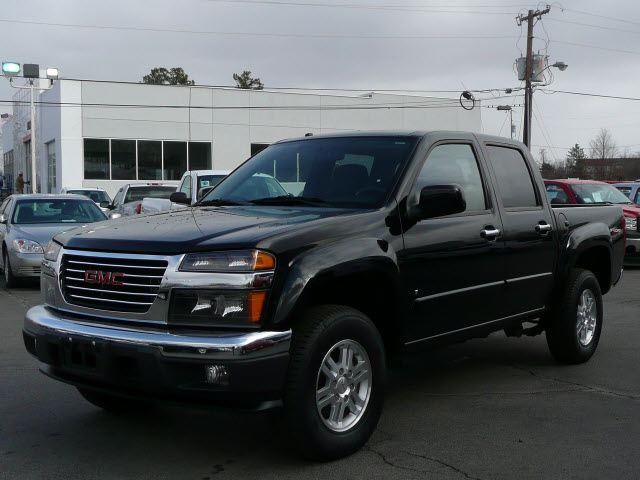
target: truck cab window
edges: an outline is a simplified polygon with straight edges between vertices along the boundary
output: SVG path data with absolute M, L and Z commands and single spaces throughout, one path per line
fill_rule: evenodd
M 188 175 L 184 177 L 182 182 L 178 190 L 180 192 L 184 193 L 188 197 L 186 198 L 191 198 L 191 177 L 192 176 Z
M 499 193 L 502 203 L 505 208 L 534 208 L 540 205 L 536 195 L 532 178 L 523 156 L 517 149 L 504 147 L 492 146 L 487 146 L 489 158 L 496 176 Z
M 446 185 L 455 184 L 461 186 L 467 206 L 465 212 L 471 212 L 482 211 L 486 209 L 485 193 L 476 157 L 471 146 L 467 144 L 447 144 L 437 146 L 431 151 L 418 176 L 414 189 L 416 193 L 426 186 L 435 185 Z

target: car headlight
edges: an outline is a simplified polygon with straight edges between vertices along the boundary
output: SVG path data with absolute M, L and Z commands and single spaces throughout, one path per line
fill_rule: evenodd
M 217 272 L 240 273 L 271 270 L 275 269 L 275 258 L 272 254 L 258 250 L 249 250 L 245 251 L 231 251 L 211 252 L 187 254 L 184 258 L 178 270 L 188 272 Z
M 17 239 L 13 241 L 13 246 L 15 250 L 19 253 L 28 254 L 42 254 L 43 250 L 42 246 L 38 243 L 34 241 L 26 239 Z
M 625 216 L 625 220 L 626 230 L 629 231 L 637 231 L 637 217 L 633 217 Z
M 56 262 L 61 249 L 61 245 L 52 240 L 47 244 L 44 250 L 44 259 L 52 262 Z
M 190 326 L 217 326 L 226 327 L 257 326 L 261 318 L 267 295 L 267 291 L 241 290 L 186 289 L 173 289 L 168 318 L 168 323 L 173 325 Z

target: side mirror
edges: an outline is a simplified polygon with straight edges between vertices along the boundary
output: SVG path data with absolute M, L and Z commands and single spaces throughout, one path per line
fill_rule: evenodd
M 208 187 L 204 187 L 200 189 L 197 196 L 198 200 L 202 199 L 212 191 L 214 187 L 212 186 Z
M 174 203 L 186 205 L 190 205 L 191 201 L 191 199 L 183 192 L 175 192 L 171 194 L 170 199 L 171 202 Z
M 466 203 L 463 192 L 461 187 L 457 185 L 431 185 L 423 188 L 420 193 L 419 203 L 416 208 L 419 219 L 425 219 L 439 217 L 464 212 L 466 208 Z
M 100 207 L 103 208 L 111 209 L 112 207 L 109 201 L 101 201 L 99 204 Z
M 7 218 L 5 214 L 0 214 L 0 224 L 7 224 Z

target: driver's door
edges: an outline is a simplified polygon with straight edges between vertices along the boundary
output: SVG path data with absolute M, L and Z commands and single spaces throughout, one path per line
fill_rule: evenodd
M 501 299 L 504 289 L 505 272 L 502 261 L 504 246 L 500 236 L 502 225 L 497 208 L 492 203 L 486 171 L 475 142 L 467 141 L 438 143 L 431 149 L 412 188 L 407 202 L 416 202 L 421 188 L 431 185 L 458 185 L 462 188 L 466 203 L 466 210 L 462 213 L 417 221 L 404 226 L 405 248 L 400 257 L 401 273 L 412 304 L 406 335 L 406 343 L 413 343 L 472 328 L 477 325 L 497 320 L 502 316 Z

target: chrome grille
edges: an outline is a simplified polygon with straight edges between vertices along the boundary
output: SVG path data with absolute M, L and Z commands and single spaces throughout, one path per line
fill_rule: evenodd
M 107 256 L 102 255 L 98 256 L 71 254 L 64 253 L 62 257 L 60 267 L 60 285 L 65 300 L 70 304 L 96 309 L 112 311 L 142 313 L 147 312 L 156 298 L 168 264 L 166 260 L 133 259 L 119 257 L 115 254 Z M 114 273 L 118 274 L 118 284 L 96 281 L 96 278 L 109 278 Z M 87 278 L 95 280 L 87 282 Z

